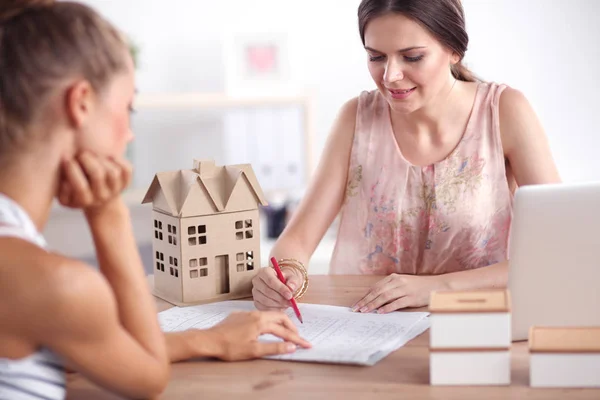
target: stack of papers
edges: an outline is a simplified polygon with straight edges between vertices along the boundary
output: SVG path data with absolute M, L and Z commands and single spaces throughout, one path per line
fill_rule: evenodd
M 297 323 L 300 335 L 313 345 L 311 349 L 298 349 L 295 353 L 269 357 L 273 359 L 296 361 L 364 365 L 370 367 L 429 328 L 428 312 L 395 312 L 381 315 L 374 313 L 365 314 L 352 312 L 349 308 L 314 304 L 298 304 L 305 324 L 298 323 L 291 309 L 287 311 L 288 316 Z M 212 327 L 222 321 L 233 311 L 251 311 L 256 310 L 251 301 L 228 301 L 187 307 L 175 307 L 157 314 L 163 332 L 183 331 L 189 329 L 204 329 Z M 271 335 L 263 335 L 258 340 L 265 341 L 278 341 L 281 340 Z

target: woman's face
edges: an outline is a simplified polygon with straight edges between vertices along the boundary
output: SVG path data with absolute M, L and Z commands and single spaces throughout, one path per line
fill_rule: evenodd
M 444 47 L 423 27 L 418 23 L 401 14 L 391 13 L 376 18 L 369 22 L 365 30 L 365 48 L 368 54 L 368 63 L 369 71 L 379 90 L 389 103 L 392 110 L 404 113 L 411 113 L 427 105 L 446 89 L 451 87 L 452 80 L 450 72 L 450 65 L 458 61 L 458 57 Z
M 89 116 L 90 120 L 86 123 L 87 128 L 82 132 L 79 150 L 89 150 L 100 156 L 120 158 L 124 155 L 127 145 L 134 137 L 130 127 L 130 115 L 135 92 L 134 64 L 128 55 L 127 70 L 118 73 L 112 78 L 108 85 L 97 98 L 96 106 L 93 113 Z

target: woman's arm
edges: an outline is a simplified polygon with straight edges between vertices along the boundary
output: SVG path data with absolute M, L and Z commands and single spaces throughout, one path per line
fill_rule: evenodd
M 552 156 L 546 135 L 534 111 L 524 95 L 515 89 L 508 88 L 500 95 L 499 108 L 499 122 L 501 138 L 505 156 L 514 174 L 518 186 L 554 183 L 560 182 L 560 178 Z M 393 274 L 378 282 L 354 307 L 355 311 L 368 312 L 377 309 L 387 312 L 406 307 L 420 307 L 428 304 L 430 292 L 436 290 L 464 290 L 505 287 L 508 279 L 508 260 L 485 267 L 435 276 L 412 276 Z
M 239 361 L 263 357 L 269 355 L 292 353 L 297 347 L 310 348 L 310 344 L 299 337 L 297 328 L 285 314 L 278 312 L 238 312 L 231 315 L 213 328 L 202 330 L 193 329 L 185 331 L 165 334 L 171 362 L 176 362 L 193 358 L 206 357 L 213 357 L 228 361 Z M 259 342 L 258 337 L 264 334 L 271 334 L 285 340 L 281 342 Z
M 166 386 L 169 376 L 169 365 L 166 357 L 148 349 L 123 326 L 119 318 L 119 312 L 113 291 L 106 279 L 91 267 L 80 262 L 47 252 L 32 244 L 19 239 L 4 239 L 6 245 L 10 245 L 11 252 L 19 257 L 12 257 L 23 265 L 27 265 L 23 276 L 17 284 L 30 287 L 29 293 L 17 297 L 12 325 L 15 332 L 24 342 L 32 344 L 34 348 L 45 347 L 57 353 L 70 369 L 77 370 L 94 382 L 127 397 L 146 398 L 158 395 Z M 161 343 L 156 347 L 164 346 L 164 340 L 160 337 Z
M 124 329 L 147 351 L 159 360 L 168 361 L 167 353 L 162 332 L 159 327 L 155 302 L 148 288 L 141 260 L 137 248 L 132 230 L 128 207 L 119 199 L 99 212 L 85 214 L 87 218 L 95 245 L 97 257 L 101 272 L 109 284 L 115 297 L 119 320 Z
M 62 187 L 68 187 L 69 196 L 61 201 L 65 205 L 83 209 L 93 238 L 100 269 L 110 286 L 115 298 L 120 323 L 129 334 L 147 351 L 160 360 L 168 362 L 163 336 L 157 321 L 155 303 L 148 289 L 142 264 L 132 229 L 129 211 L 119 194 L 129 184 L 132 172 L 127 162 L 99 157 L 89 152 L 83 152 L 75 159 L 64 163 Z
M 523 94 L 517 90 L 510 88 L 506 88 L 501 95 L 499 102 L 499 122 L 501 138 L 505 156 L 508 161 L 516 180 L 518 186 L 541 184 L 559 183 L 561 180 L 552 156 L 548 140 L 541 124 L 533 109 Z M 441 276 L 443 286 L 452 290 L 463 290 L 485 288 L 506 287 L 508 277 L 508 260 L 487 267 L 452 273 Z
M 306 264 L 309 260 L 327 230 L 340 211 L 345 195 L 350 157 L 357 113 L 358 98 L 346 102 L 339 112 L 322 154 L 320 161 L 306 193 L 288 224 L 272 249 L 271 256 L 278 258 L 294 258 Z
M 340 210 L 344 200 L 351 151 L 358 105 L 358 98 L 346 102 L 339 112 L 321 157 L 319 165 L 304 197 L 270 253 L 276 259 L 293 258 L 306 265 L 325 233 Z M 287 280 L 288 286 L 284 285 L 279 281 L 271 268 L 263 268 L 253 280 L 253 293 L 255 304 L 259 309 L 284 309 L 288 307 L 293 290 L 301 285 L 302 277 L 292 269 L 284 268 L 283 273 Z
M 512 88 L 506 88 L 501 95 L 499 102 L 499 121 L 501 138 L 505 156 L 515 176 L 518 186 L 536 184 L 559 183 L 561 180 L 552 155 L 547 137 L 539 120 L 530 104 L 522 93 Z

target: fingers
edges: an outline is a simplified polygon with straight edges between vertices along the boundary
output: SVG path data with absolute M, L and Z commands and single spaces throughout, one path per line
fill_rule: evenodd
M 380 287 L 374 286 L 367 294 L 352 307 L 352 311 L 366 312 L 365 306 L 379 296 L 385 289 L 385 287 Z
M 82 152 L 73 159 L 63 162 L 63 178 L 58 196 L 60 202 L 67 206 L 84 208 L 102 204 L 118 195 L 131 182 L 132 170 L 131 165 L 125 160 L 119 160 L 96 156 L 89 152 Z
M 292 291 L 277 278 L 275 271 L 271 268 L 263 268 L 257 276 L 258 279 L 257 282 L 260 286 L 260 280 L 267 287 L 273 291 L 277 293 L 278 297 L 270 297 L 275 300 L 280 301 L 279 296 L 284 300 L 290 300 L 293 295 Z M 259 287 L 263 293 L 266 291 Z M 268 292 L 270 296 L 271 292 Z
M 273 317 L 275 323 L 279 324 L 292 331 L 297 333 L 298 332 L 298 328 L 297 327 L 286 314 L 282 313 L 275 313 Z
M 102 202 L 107 200 L 111 194 L 106 182 L 106 177 L 107 173 L 105 165 L 99 158 L 89 153 L 85 152 L 79 155 L 78 159 L 83 170 L 88 179 L 94 198 Z
M 130 185 L 133 173 L 133 169 L 131 163 L 124 159 L 110 159 L 119 168 L 121 175 L 120 173 L 121 186 L 119 191 L 122 191 Z
M 282 312 L 263 312 L 261 315 L 265 324 L 265 326 L 272 323 L 278 324 L 296 333 L 298 332 L 298 329 L 294 323 L 290 319 L 287 315 Z
M 67 182 L 62 182 L 60 186 L 59 191 L 58 199 L 60 203 L 64 206 L 69 206 L 71 203 L 71 196 L 72 190 L 70 184 Z
M 69 185 L 71 190 L 71 201 L 77 205 L 86 205 L 92 203 L 93 197 L 90 186 L 86 177 L 78 163 L 74 160 L 68 160 L 63 163 L 63 169 L 65 178 Z
M 290 305 L 288 300 L 287 300 L 279 293 L 267 285 L 260 275 L 257 275 L 253 280 L 253 289 L 256 289 L 256 294 L 261 298 L 268 299 L 272 301 L 271 307 L 276 305 L 280 307 L 286 308 Z
M 123 190 L 124 186 L 123 181 L 121 174 L 121 167 L 117 163 L 110 159 L 105 159 L 101 161 L 106 172 L 106 185 L 108 189 L 111 194 L 119 193 Z
M 412 306 L 411 301 L 412 302 L 411 298 L 408 296 L 404 296 L 382 307 L 377 310 L 377 313 L 382 314 L 388 313 L 397 310 L 406 308 Z
M 368 312 L 366 305 L 368 304 L 378 297 L 383 293 L 389 290 L 402 284 L 402 280 L 400 280 L 396 274 L 391 274 L 386 277 L 375 284 L 367 294 L 352 307 L 352 311 Z
M 300 337 L 297 333 L 290 330 L 279 324 L 275 323 L 271 323 L 266 328 L 263 333 L 267 333 L 272 334 L 282 339 L 287 342 L 300 346 L 304 348 L 309 348 L 312 346 L 308 342 Z
M 292 343 L 280 342 L 256 342 L 252 345 L 254 346 L 253 353 L 256 358 L 273 355 L 286 354 L 292 353 L 296 351 L 296 345 Z
M 260 310 L 265 310 L 269 309 L 274 310 L 285 310 L 289 305 L 287 301 L 284 303 L 273 299 L 261 291 L 263 290 L 257 286 L 253 286 L 252 293 L 254 300 Z M 266 288 L 265 290 L 273 292 L 273 296 L 278 295 L 278 294 L 270 289 Z
M 284 276 L 286 280 L 286 285 L 292 292 L 292 293 L 296 291 L 301 285 L 302 283 L 302 279 L 296 271 L 295 269 L 282 267 L 282 273 Z
M 360 312 L 368 313 L 386 304 L 396 300 L 403 297 L 407 294 L 403 287 L 399 287 L 391 289 L 382 292 L 378 296 L 367 303 L 360 309 Z

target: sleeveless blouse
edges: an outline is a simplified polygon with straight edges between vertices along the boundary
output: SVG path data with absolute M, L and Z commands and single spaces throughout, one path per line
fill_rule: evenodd
M 387 275 L 392 273 L 420 275 L 441 274 L 482 267 L 506 260 L 513 199 L 506 173 L 505 159 L 499 131 L 499 97 L 506 86 L 493 83 L 479 83 L 472 110 L 462 137 L 455 149 L 442 161 L 424 167 L 412 165 L 403 157 L 392 130 L 389 105 L 379 91 L 362 92 L 359 97 L 354 138 L 352 146 L 345 200 L 340 216 L 338 235 L 331 262 L 330 274 L 368 274 Z

